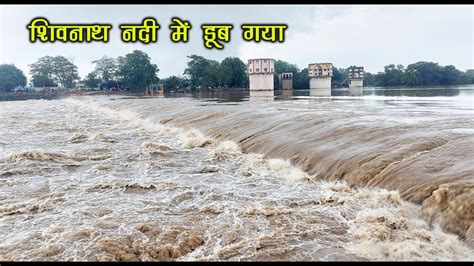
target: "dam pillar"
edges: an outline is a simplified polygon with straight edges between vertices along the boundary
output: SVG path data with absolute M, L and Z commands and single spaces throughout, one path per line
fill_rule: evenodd
M 263 97 L 274 96 L 274 59 L 266 58 L 262 58 L 258 59 L 249 59 L 247 66 L 247 71 L 249 78 L 249 84 L 250 96 L 261 96 Z
M 282 90 L 281 92 L 281 96 L 284 97 L 292 97 L 293 95 L 293 90 L 291 90 L 285 89 L 287 90 Z
M 348 69 L 348 80 L 349 88 L 352 88 L 363 87 L 364 72 L 364 68 L 363 67 L 351 66 Z
M 281 73 L 280 76 L 281 89 L 284 90 L 292 90 L 293 88 L 293 73 L 289 72 L 291 73 Z
M 349 96 L 363 96 L 363 87 L 352 87 L 350 88 L 349 89 Z
M 313 64 L 309 64 L 308 69 L 309 80 L 310 96 L 331 96 L 331 84 L 333 72 L 333 67 L 331 63 L 315 63 Z

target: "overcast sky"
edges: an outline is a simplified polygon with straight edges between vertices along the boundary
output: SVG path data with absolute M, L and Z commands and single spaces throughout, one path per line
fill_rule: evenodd
M 384 66 L 392 63 L 406 65 L 419 61 L 433 61 L 443 65 L 451 64 L 462 70 L 473 68 L 474 54 L 474 6 L 457 6 L 429 5 L 415 6 L 389 5 L 350 6 L 336 5 L 276 5 L 272 6 L 234 5 L 217 6 L 213 5 L 158 5 L 154 6 L 140 5 L 132 6 L 80 5 L 2 6 L 0 8 L 0 63 L 13 63 L 28 75 L 28 65 L 44 55 L 63 55 L 74 60 L 82 78 L 93 69 L 92 61 L 105 55 L 116 57 L 138 49 L 142 50 L 149 54 L 153 63 L 157 64 L 160 70 L 158 77 L 163 78 L 173 75 L 182 75 L 187 61 L 186 55 L 196 54 L 218 60 L 231 56 L 238 56 L 246 63 L 248 58 L 261 57 L 270 57 L 291 62 L 302 68 L 313 62 L 331 62 L 338 67 L 347 67 L 351 65 L 365 66 L 366 71 L 374 73 L 383 70 Z M 113 27 L 110 33 L 111 40 L 107 43 L 30 43 L 26 25 L 35 17 L 45 17 L 52 23 L 111 23 Z M 158 42 L 146 45 L 139 43 L 123 43 L 120 39 L 119 23 L 139 23 L 147 15 L 156 18 L 161 27 L 158 33 Z M 249 43 L 242 40 L 240 26 L 244 23 L 284 23 L 288 25 L 284 43 Z M 204 47 L 200 25 L 207 23 L 230 23 L 234 25 L 231 35 L 231 40 L 223 50 L 209 50 Z M 168 27 L 173 16 L 190 21 L 193 27 L 190 31 L 190 39 L 188 43 L 172 43 L 169 37 L 170 31 Z

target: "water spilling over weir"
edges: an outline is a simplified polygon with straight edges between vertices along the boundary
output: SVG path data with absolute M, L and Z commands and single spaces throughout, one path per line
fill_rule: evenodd
M 224 103 L 183 98 L 140 98 L 96 96 L 54 101 L 3 102 L 1 107 L 0 162 L 0 259 L 5 260 L 368 260 L 473 260 L 472 244 L 473 224 L 474 123 L 472 101 L 437 97 L 432 99 L 422 98 L 373 97 L 365 100 L 348 97 L 332 98 L 301 98 L 296 101 L 252 101 Z

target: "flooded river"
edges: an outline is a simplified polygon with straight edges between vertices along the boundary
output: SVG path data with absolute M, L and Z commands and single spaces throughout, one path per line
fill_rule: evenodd
M 367 89 L 358 97 L 346 90 L 335 90 L 332 97 L 315 97 L 308 91 L 277 92 L 275 97 L 248 97 L 248 93 L 204 94 L 177 95 L 164 97 L 88 96 L 56 100 L 35 100 L 16 102 L 0 102 L 0 260 L 119 260 L 346 260 L 474 260 L 474 86 L 453 88 L 401 89 Z

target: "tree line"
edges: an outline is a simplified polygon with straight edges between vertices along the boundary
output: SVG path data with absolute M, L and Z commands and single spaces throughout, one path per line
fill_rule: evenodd
M 248 87 L 248 79 L 246 71 L 246 64 L 236 57 L 228 57 L 220 62 L 202 57 L 198 55 L 189 55 L 187 65 L 182 76 L 172 76 L 162 80 L 163 87 L 167 90 L 192 89 L 204 89 L 221 87 L 236 88 Z
M 364 83 L 368 86 L 426 86 L 449 85 L 474 84 L 474 69 L 470 69 L 463 72 L 457 69 L 452 65 L 442 66 L 437 63 L 420 61 L 416 63 L 408 65 L 406 68 L 402 65 L 397 65 L 391 64 L 384 67 L 384 71 L 376 74 L 367 73 L 365 74 Z
M 248 77 L 246 71 L 246 64 L 236 57 L 227 57 L 221 62 L 205 58 L 198 55 L 189 55 L 187 65 L 182 76 L 174 76 L 161 80 L 160 83 L 164 85 L 165 90 L 212 88 L 226 87 L 227 88 L 248 88 Z M 390 64 L 384 67 L 384 71 L 373 74 L 365 71 L 364 86 L 426 86 L 449 85 L 474 84 L 474 70 L 470 69 L 464 72 L 457 69 L 453 65 L 442 66 L 437 63 L 421 61 L 407 66 Z M 280 81 L 278 77 L 280 73 L 293 73 L 294 88 L 299 89 L 309 89 L 309 83 L 308 68 L 299 69 L 297 65 L 281 60 L 276 60 L 274 68 L 275 72 L 274 79 L 274 88 L 281 88 Z M 333 67 L 332 87 L 336 87 L 347 86 L 347 80 L 348 72 L 346 68 Z
M 382 87 L 395 86 L 428 86 L 451 85 L 474 84 L 474 69 L 469 69 L 463 72 L 457 69 L 452 65 L 442 66 L 437 63 L 420 61 L 416 63 L 408 65 L 406 68 L 402 65 L 397 65 L 391 64 L 384 67 L 384 71 L 373 74 L 369 72 L 364 72 L 364 86 L 378 86 Z M 281 87 L 277 78 L 279 73 L 289 72 L 293 73 L 294 88 L 299 89 L 308 89 L 309 85 L 308 69 L 306 68 L 299 70 L 297 66 L 281 60 L 275 60 L 275 88 Z M 347 68 L 339 68 L 335 66 L 333 68 L 332 87 L 348 86 L 347 82 L 348 72 Z
M 108 87 L 131 91 L 141 91 L 151 84 L 161 84 L 167 90 L 180 90 L 218 88 L 247 88 L 249 84 L 245 63 L 237 57 L 227 57 L 220 62 L 197 55 L 190 55 L 183 75 L 169 77 L 161 80 L 157 77 L 159 70 L 156 64 L 152 64 L 149 55 L 142 51 L 137 50 L 116 58 L 105 56 L 91 62 L 94 66 L 94 70 L 87 74 L 83 81 L 86 87 L 95 88 L 104 84 Z M 474 70 L 461 71 L 452 65 L 442 66 L 437 63 L 421 61 L 407 66 L 390 64 L 384 67 L 384 71 L 373 74 L 366 71 L 364 79 L 364 86 L 422 86 L 445 85 L 474 84 Z M 77 67 L 73 59 L 62 56 L 44 56 L 28 66 L 32 85 L 36 87 L 52 87 L 60 85 L 68 89 L 73 89 L 80 80 Z M 275 88 L 280 88 L 279 74 L 293 72 L 294 89 L 309 89 L 308 68 L 299 69 L 297 65 L 281 60 L 275 60 L 275 69 L 274 82 Z M 0 90 L 8 92 L 19 86 L 26 86 L 27 78 L 20 69 L 11 64 L 1 64 L 0 69 Z M 332 86 L 337 87 L 347 85 L 347 69 L 333 67 Z
M 88 74 L 84 80 L 85 86 L 89 88 L 93 88 L 97 87 L 97 84 L 106 83 L 108 87 L 115 87 L 118 89 L 133 91 L 141 91 L 151 84 L 159 82 L 158 74 L 159 70 L 156 64 L 151 64 L 151 59 L 144 51 L 136 50 L 125 55 L 114 58 L 106 56 L 92 62 L 95 66 L 94 70 Z
M 135 91 L 141 91 L 150 84 L 155 83 L 159 81 L 157 74 L 159 70 L 156 64 L 152 64 L 148 55 L 142 51 L 136 50 L 125 55 L 114 58 L 105 56 L 92 62 L 95 66 L 93 71 L 87 74 L 83 81 L 86 87 L 91 88 L 96 88 L 103 84 L 112 85 L 124 90 Z M 80 80 L 78 68 L 74 63 L 73 59 L 69 59 L 63 56 L 44 56 L 28 66 L 31 77 L 31 84 L 35 87 L 53 87 L 62 86 L 67 89 L 73 89 Z M 8 92 L 13 91 L 16 86 L 26 86 L 27 80 L 23 72 L 12 64 L 4 64 L 0 66 L 0 91 Z

